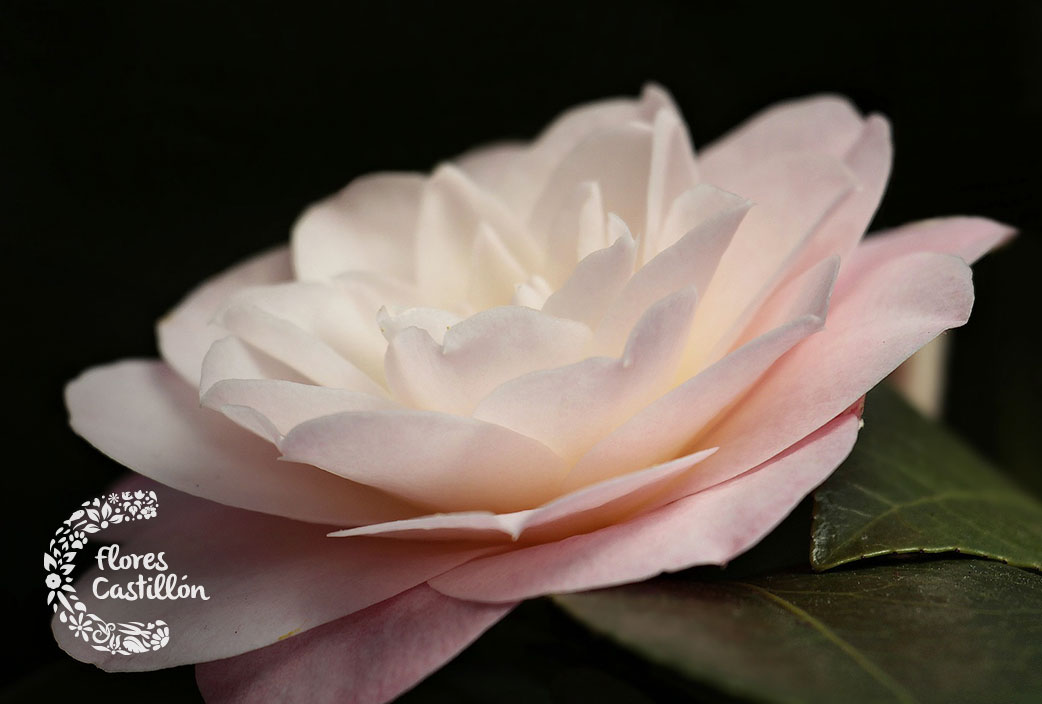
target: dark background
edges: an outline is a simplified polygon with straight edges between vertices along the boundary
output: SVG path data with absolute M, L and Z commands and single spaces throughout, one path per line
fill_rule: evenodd
M 301 5 L 57 2 L 0 3 L 0 56 L 3 291 L 6 504 L 1 611 L 9 654 L 0 661 L 10 700 L 56 692 L 63 686 L 102 687 L 113 701 L 154 687 L 175 695 L 190 687 L 190 673 L 100 678 L 60 653 L 50 636 L 39 553 L 72 506 L 96 494 L 122 470 L 69 431 L 61 398 L 63 384 L 86 367 L 124 357 L 154 355 L 153 323 L 199 281 L 255 251 L 284 241 L 300 208 L 365 171 L 426 168 L 483 141 L 534 135 L 554 114 L 580 101 L 636 92 L 650 78 L 673 91 L 698 146 L 772 101 L 823 91 L 847 94 L 866 112 L 882 111 L 893 121 L 896 146 L 894 177 L 874 228 L 942 214 L 982 214 L 1020 227 L 1020 239 L 976 266 L 978 301 L 971 323 L 955 335 L 946 419 L 976 447 L 1042 495 L 1038 448 L 1042 393 L 1034 330 L 1039 322 L 1042 210 L 1039 129 L 1042 124 L 1042 2 L 876 2 L 821 5 L 724 3 L 489 3 L 465 9 L 445 3 L 345 2 L 333 9 Z M 607 676 L 594 665 L 589 677 Z

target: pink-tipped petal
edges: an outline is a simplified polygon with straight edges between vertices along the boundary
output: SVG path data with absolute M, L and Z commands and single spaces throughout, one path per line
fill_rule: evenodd
M 784 278 L 795 255 L 829 213 L 848 197 L 856 185 L 852 173 L 839 159 L 820 153 L 794 153 L 780 155 L 753 168 L 746 177 L 747 189 L 739 192 L 756 203 L 742 222 L 721 259 L 696 314 L 684 369 L 686 376 L 691 376 L 729 352 L 759 306 Z
M 313 205 L 305 211 L 294 226 L 292 241 L 293 262 L 297 277 L 303 280 L 328 280 L 343 272 L 355 270 L 369 270 L 393 275 L 411 281 L 414 275 L 411 254 L 420 195 L 424 179 L 420 174 L 398 173 L 383 173 L 363 176 L 353 181 L 339 192 Z
M 860 137 L 843 157 L 843 161 L 857 178 L 859 188 L 826 218 L 798 255 L 798 260 L 791 265 L 788 277 L 796 276 L 828 257 L 837 255 L 844 259 L 852 252 L 866 231 L 883 195 L 890 173 L 893 151 L 890 127 L 887 119 L 879 115 L 872 115 L 867 119 Z
M 751 388 L 776 360 L 805 338 L 820 330 L 824 324 L 835 273 L 835 260 L 819 266 L 792 282 L 765 308 L 763 317 L 755 320 L 754 329 L 762 332 L 733 352 L 648 405 L 587 452 L 570 472 L 564 488 L 570 489 L 661 462 L 676 456 L 685 448 L 698 449 L 693 443 L 698 434 Z
M 482 604 L 449 598 L 423 585 L 369 608 L 268 647 L 233 658 L 198 665 L 195 672 L 201 693 L 210 704 L 251 704 L 259 702 L 301 703 L 334 702 L 341 704 L 384 704 L 416 684 L 455 656 L 513 608 L 514 604 Z
M 141 671 L 226 658 L 261 648 L 384 601 L 480 554 L 483 550 L 452 544 L 422 544 L 374 539 L 333 540 L 325 537 L 328 528 L 231 508 L 185 495 L 139 478 L 134 487 L 158 493 L 159 514 L 148 521 L 131 521 L 106 530 L 105 539 L 117 540 L 121 554 L 161 553 L 169 575 L 177 575 L 179 583 L 203 587 L 207 597 L 131 600 L 94 597 L 137 577 L 94 564 L 77 583 L 77 592 L 90 612 L 115 623 L 163 620 L 170 626 L 170 641 L 165 647 L 130 657 L 99 652 L 81 641 L 55 618 L 52 626 L 59 644 L 73 657 L 111 671 Z
M 971 264 L 992 249 L 1006 242 L 1015 234 L 1015 230 L 1007 225 L 986 218 L 962 216 L 955 216 L 919 221 L 874 234 L 865 240 L 843 264 L 837 284 L 837 293 L 856 287 L 864 276 L 887 261 L 909 254 L 930 252 L 952 254 Z
M 231 295 L 242 289 L 252 286 L 270 284 L 291 279 L 293 274 L 288 247 L 280 247 L 251 258 L 206 281 L 195 289 L 156 325 L 158 347 L 163 358 L 180 376 L 193 385 L 199 385 L 201 364 L 211 344 L 227 335 L 227 331 L 211 323 L 215 314 Z
M 853 404 L 908 357 L 945 330 L 965 324 L 973 304 L 973 291 L 970 268 L 959 258 L 951 255 L 918 253 L 891 260 L 867 273 L 851 291 L 834 291 L 825 328 L 796 347 L 777 362 L 757 385 L 714 427 L 694 440 L 700 446 L 721 446 L 720 452 L 708 459 L 677 493 L 689 492 L 730 478 L 739 467 L 760 463 L 806 435 Z
M 672 572 L 697 565 L 726 563 L 756 543 L 776 526 L 801 499 L 829 475 L 848 454 L 856 438 L 859 421 L 853 414 L 845 414 L 787 451 L 756 468 L 723 483 L 624 522 L 593 532 L 497 555 L 478 558 L 427 582 L 446 595 L 470 600 L 500 603 L 546 594 L 586 590 L 642 580 L 664 572 Z
M 160 361 L 130 360 L 88 370 L 66 387 L 66 401 L 73 429 L 101 451 L 135 471 L 181 491 L 237 507 L 318 523 L 353 525 L 404 518 L 420 513 L 407 503 L 309 466 L 277 462 L 278 450 L 210 409 L 200 408 L 197 393 Z
M 311 420 L 294 428 L 280 445 L 286 459 L 311 464 L 357 482 L 375 487 L 441 511 L 482 510 L 508 512 L 536 506 L 555 496 L 566 469 L 563 460 L 543 444 L 508 429 L 475 419 L 425 411 L 389 411 L 339 414 Z
M 332 532 L 330 537 L 347 537 L 365 535 L 377 535 L 402 539 L 435 540 L 463 540 L 503 542 L 523 537 L 526 543 L 543 542 L 603 527 L 642 508 L 665 484 L 713 454 L 717 448 L 711 448 L 658 465 L 600 482 L 565 495 L 538 508 L 506 514 L 495 514 L 487 512 L 466 512 L 430 515 Z
M 757 310 L 750 323 L 739 339 L 738 345 L 740 346 L 803 315 L 811 314 L 824 320 L 841 264 L 839 256 L 833 255 L 779 287 Z
M 845 155 L 861 134 L 864 122 L 855 108 L 844 97 L 824 95 L 790 101 L 771 106 L 758 113 L 716 141 L 701 150 L 698 163 L 703 179 L 732 191 L 744 194 L 745 179 L 750 168 L 779 154 L 790 152 L 818 152 L 840 157 Z

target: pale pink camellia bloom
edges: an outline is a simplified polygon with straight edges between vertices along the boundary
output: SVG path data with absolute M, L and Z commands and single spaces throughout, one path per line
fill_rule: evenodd
M 161 517 L 137 526 L 122 548 L 162 545 L 176 571 L 205 586 L 213 598 L 148 604 L 172 628 L 168 647 L 128 658 L 77 648 L 62 628 L 55 635 L 73 655 L 112 670 L 143 670 L 197 662 L 200 690 L 212 701 L 386 701 L 445 662 L 524 598 L 631 582 L 696 565 L 725 563 L 760 540 L 846 457 L 858 433 L 857 403 L 869 389 L 940 332 L 966 322 L 974 298 L 968 264 L 1012 234 L 1005 226 L 981 218 L 955 217 L 919 222 L 861 241 L 886 184 L 892 154 L 887 120 L 877 115 L 864 118 L 842 97 L 814 97 L 769 108 L 695 155 L 678 109 L 661 87 L 649 86 L 639 98 L 603 101 L 566 112 L 530 144 L 503 144 L 471 152 L 426 174 L 366 175 L 303 213 L 289 246 L 256 257 L 206 282 L 158 325 L 161 360 L 131 360 L 89 370 L 69 385 L 66 398 L 75 430 L 112 458 L 174 490 L 161 491 Z M 132 602 L 107 602 L 106 619 L 131 616 Z

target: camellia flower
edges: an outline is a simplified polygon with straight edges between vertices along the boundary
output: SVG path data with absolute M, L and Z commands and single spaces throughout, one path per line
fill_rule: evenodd
M 260 255 L 203 284 L 158 325 L 162 361 L 126 361 L 90 370 L 69 385 L 66 398 L 75 430 L 117 461 L 180 492 L 161 491 L 159 517 L 135 528 L 125 547 L 163 544 L 173 569 L 204 585 L 213 598 L 147 605 L 171 625 L 169 646 L 130 658 L 80 650 L 55 631 L 73 655 L 116 671 L 197 663 L 202 693 L 214 701 L 385 701 L 417 682 L 525 598 L 630 582 L 696 565 L 725 563 L 760 540 L 846 457 L 859 431 L 858 402 L 871 387 L 940 332 L 965 323 L 974 298 L 968 264 L 1011 233 L 988 219 L 957 217 L 919 222 L 861 241 L 888 179 L 891 155 L 888 123 L 878 115 L 864 118 L 841 97 L 815 97 L 770 108 L 695 155 L 679 112 L 663 90 L 651 85 L 639 99 L 611 100 L 570 110 L 530 144 L 506 144 L 475 150 L 426 174 L 379 174 L 363 177 L 303 213 L 289 247 Z M 130 618 L 132 603 L 105 603 L 107 620 Z

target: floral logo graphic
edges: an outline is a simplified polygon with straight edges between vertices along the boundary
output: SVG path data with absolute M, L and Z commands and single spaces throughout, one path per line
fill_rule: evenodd
M 75 557 L 88 543 L 87 535 L 96 533 L 113 525 L 138 520 L 148 520 L 157 516 L 158 502 L 155 491 L 140 491 L 114 493 L 85 502 L 66 519 L 50 541 L 48 551 L 44 553 L 45 584 L 48 591 L 46 602 L 57 613 L 61 607 L 59 618 L 74 634 L 96 650 L 125 655 L 158 650 L 168 644 L 171 631 L 165 621 L 143 622 L 111 623 L 96 615 L 89 613 L 71 583 Z

